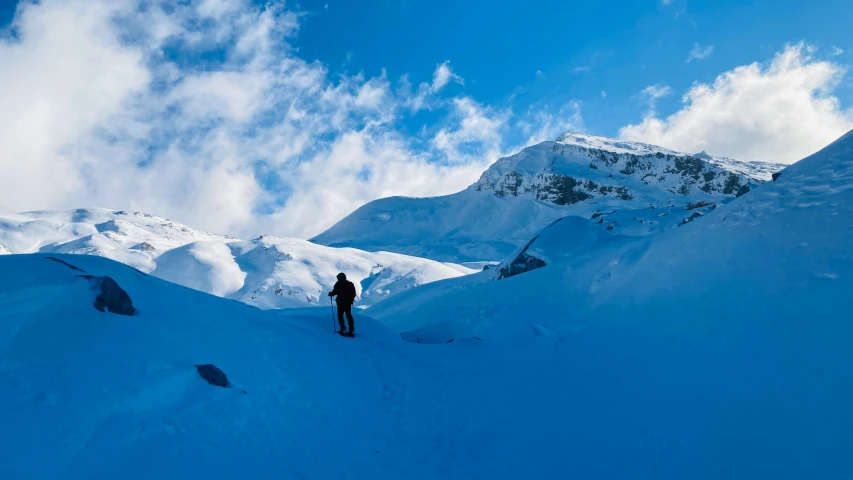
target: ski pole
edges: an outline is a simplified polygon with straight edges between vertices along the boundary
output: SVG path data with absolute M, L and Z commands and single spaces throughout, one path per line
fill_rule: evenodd
M 332 298 L 330 295 L 330 306 L 332 310 L 333 328 L 333 332 L 337 332 L 335 324 L 335 312 Z

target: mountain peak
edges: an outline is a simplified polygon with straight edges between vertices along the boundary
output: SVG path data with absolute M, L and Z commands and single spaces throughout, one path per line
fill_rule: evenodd
M 644 155 L 660 153 L 671 155 L 676 155 L 687 156 L 687 154 L 681 153 L 658 146 L 639 142 L 627 141 L 613 138 L 570 131 L 561 135 L 556 139 L 556 143 L 591 149 L 603 150 L 621 154 L 626 153 L 637 155 Z

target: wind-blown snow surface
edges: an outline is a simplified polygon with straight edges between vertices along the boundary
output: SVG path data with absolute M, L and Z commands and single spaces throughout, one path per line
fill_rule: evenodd
M 93 255 L 111 258 L 166 280 L 219 296 L 236 299 L 263 308 L 279 308 L 324 305 L 328 302 L 324 292 L 330 291 L 338 272 L 344 271 L 355 284 L 360 297 L 356 305 L 365 308 L 399 292 L 439 279 L 451 278 L 477 271 L 458 265 L 384 252 L 371 253 L 352 249 L 339 249 L 318 245 L 302 240 L 264 236 L 248 241 L 201 231 L 164 218 L 142 213 L 99 209 L 79 209 L 71 212 L 54 211 L 32 212 L 14 215 L 0 215 L 0 253 L 67 253 Z
M 551 265 L 496 282 L 490 273 L 432 284 L 413 294 L 400 295 L 370 313 L 411 338 L 428 337 L 432 341 L 474 334 L 490 342 L 536 343 L 563 367 L 558 379 L 576 394 L 561 408 L 577 412 L 570 428 L 584 441 L 565 445 L 567 469 L 587 478 L 843 478 L 853 471 L 853 402 L 853 378 L 848 370 L 853 360 L 853 297 L 853 131 L 820 152 L 786 169 L 775 183 L 769 183 L 691 223 L 650 237 L 627 237 L 592 231 L 586 221 L 568 218 L 542 231 L 538 253 Z M 602 465 L 604 457 L 638 463 L 633 474 Z M 565 248 L 559 239 L 576 244 L 581 237 L 584 249 Z
M 325 245 L 353 247 L 371 251 L 386 250 L 445 261 L 464 262 L 499 260 L 527 241 L 541 229 L 556 219 L 567 215 L 590 216 L 597 212 L 612 213 L 665 208 L 681 208 L 697 202 L 719 203 L 727 201 L 770 178 L 771 173 L 781 169 L 781 165 L 740 162 L 700 154 L 693 156 L 650 145 L 568 132 L 553 142 L 544 142 L 497 161 L 469 188 L 456 194 L 433 198 L 414 198 L 394 197 L 377 200 L 362 207 L 312 240 Z M 620 232 L 622 223 L 604 225 Z M 628 217 L 649 220 L 657 216 L 644 217 L 636 214 Z
M 329 316 L 284 316 L 167 283 L 110 260 L 93 256 L 58 255 L 60 259 L 91 274 L 112 276 L 130 295 L 139 313 L 131 318 L 97 311 L 91 306 L 95 294 L 80 272 L 40 254 L 0 256 L 0 386 L 0 479 L 377 478 L 441 478 L 445 472 L 473 475 L 481 463 L 491 470 L 491 447 L 477 445 L 481 435 L 497 427 L 478 422 L 476 415 L 463 424 L 471 408 L 454 408 L 466 399 L 445 397 L 447 390 L 465 377 L 439 361 L 439 351 L 423 351 L 362 316 L 357 316 L 358 339 L 347 339 L 331 333 Z M 226 373 L 236 388 L 224 389 L 208 385 L 196 373 L 193 365 L 213 363 Z

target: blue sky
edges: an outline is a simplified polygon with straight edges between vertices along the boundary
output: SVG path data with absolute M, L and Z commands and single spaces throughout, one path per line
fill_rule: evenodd
M 22 3 L 0 0 L 0 166 L 0 212 L 97 206 L 162 214 L 203 229 L 247 237 L 263 233 L 310 238 L 369 200 L 391 195 L 426 196 L 452 193 L 468 186 L 497 158 L 571 130 L 644 141 L 687 152 L 705 151 L 735 158 L 789 163 L 809 155 L 853 127 L 853 76 L 847 72 L 853 56 L 846 20 L 853 18 L 853 3 L 833 0 L 806 3 L 787 0 L 742 3 L 681 1 L 592 2 L 538 1 L 533 5 L 479 0 L 415 2 L 411 0 L 271 2 L 247 0 L 51 0 Z
M 392 78 L 405 74 L 421 81 L 431 76 L 434 64 L 449 60 L 458 74 L 467 80 L 463 90 L 485 104 L 510 105 L 519 110 L 541 103 L 555 104 L 577 99 L 584 103 L 584 123 L 593 132 L 613 136 L 627 122 L 640 120 L 645 108 L 635 95 L 646 86 L 663 82 L 682 92 L 695 81 L 710 81 L 720 73 L 737 66 L 765 60 L 786 44 L 805 40 L 818 47 L 844 49 L 843 60 L 853 59 L 853 38 L 849 33 L 849 22 L 853 15 L 853 3 L 836 0 L 809 2 L 791 0 L 757 1 L 673 1 L 667 4 L 654 1 L 581 2 L 542 0 L 536 2 L 439 0 L 428 2 L 398 1 L 355 2 L 319 0 L 300 3 L 308 13 L 295 44 L 306 58 L 319 59 L 335 71 L 379 74 L 384 67 Z M 714 46 L 707 59 L 685 62 L 696 43 L 703 47 Z M 853 82 L 848 81 L 837 93 L 848 106 L 853 98 Z M 678 108 L 678 95 L 663 100 L 658 107 L 665 112 Z

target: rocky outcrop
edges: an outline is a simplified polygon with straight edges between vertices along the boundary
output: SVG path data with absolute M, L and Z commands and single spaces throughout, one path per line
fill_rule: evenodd
M 153 251 L 157 249 L 154 246 L 147 242 L 142 242 L 134 247 L 134 249 L 144 251 Z
M 701 202 L 692 203 L 688 204 L 685 208 L 685 210 L 692 210 L 700 208 L 704 208 L 713 204 L 709 202 L 699 201 Z
M 136 311 L 131 299 L 129 295 L 122 289 L 114 279 L 105 276 L 103 277 L 88 275 L 80 275 L 80 277 L 89 280 L 92 287 L 97 294 L 93 304 L 94 308 L 101 312 L 109 312 L 121 315 L 132 316 Z
M 8 248 L 1 244 L 0 245 L 0 255 L 8 254 L 12 254 L 13 252 Z
M 66 266 L 75 271 L 86 273 L 85 272 L 84 270 L 56 257 L 48 256 L 47 259 L 61 264 Z
M 519 253 L 510 263 L 499 269 L 497 279 L 498 280 L 507 278 L 547 266 L 543 260 L 528 254 L 528 249 L 538 238 L 538 236 L 532 239 Z
M 210 384 L 216 386 L 226 388 L 230 388 L 231 384 L 228 379 L 226 374 L 219 368 L 212 364 L 195 365 L 195 366 L 199 375 Z
M 637 197 L 637 185 L 660 185 L 661 191 L 669 195 L 682 196 L 705 193 L 713 195 L 740 196 L 750 191 L 749 184 L 762 182 L 745 174 L 729 171 L 703 158 L 666 151 L 634 153 L 566 144 L 558 142 L 543 143 L 550 146 L 546 151 L 539 145 L 536 150 L 525 150 L 515 156 L 501 159 L 494 168 L 488 169 L 472 187 L 477 191 L 489 191 L 501 198 L 531 195 L 538 200 L 558 205 L 571 205 L 591 199 L 608 197 L 627 201 Z M 545 152 L 552 157 L 547 160 Z M 586 168 L 590 173 L 583 173 Z
M 682 221 L 679 225 L 680 226 L 686 225 L 687 224 L 702 216 L 703 214 L 699 212 L 695 212 L 683 220 Z

